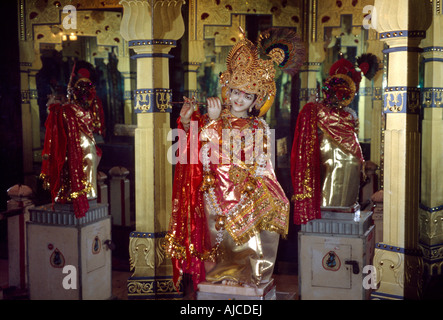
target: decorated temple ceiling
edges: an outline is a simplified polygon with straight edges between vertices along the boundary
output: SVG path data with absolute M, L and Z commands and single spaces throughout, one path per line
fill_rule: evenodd
M 358 33 L 366 14 L 363 9 L 367 6 L 374 4 L 374 0 L 320 0 L 313 1 L 299 0 L 189 0 L 185 2 L 189 12 L 189 40 L 199 40 L 217 38 L 216 41 L 224 41 L 223 45 L 230 45 L 238 39 L 238 15 L 267 15 L 271 16 L 273 26 L 295 27 L 300 34 L 308 34 L 311 41 L 325 40 L 325 28 L 340 28 L 342 15 L 350 15 L 352 19 L 352 33 Z M 103 11 L 123 11 L 119 0 L 79 0 L 75 1 L 65 0 L 19 0 L 20 30 L 20 40 L 35 40 L 35 34 L 34 25 L 61 24 L 63 18 L 62 9 L 71 4 L 78 12 L 92 10 L 93 13 L 89 15 L 90 21 L 99 24 L 104 20 Z M 154 4 L 163 0 L 152 0 Z
M 305 0 L 293 1 L 283 0 L 279 1 L 271 0 L 250 0 L 246 1 L 242 0 L 191 0 L 189 3 L 189 16 L 194 18 L 189 20 L 189 38 L 192 40 L 200 40 L 213 38 L 222 33 L 225 40 L 219 40 L 226 42 L 230 46 L 238 40 L 238 15 L 272 15 L 272 26 L 278 26 L 293 27 L 299 30 L 301 26 L 302 17 L 301 19 L 302 7 Z M 232 30 L 231 32 L 226 30 Z
M 97 47 L 96 51 L 91 53 L 93 56 L 107 58 L 109 52 L 115 50 L 118 55 L 123 56 L 127 55 L 127 49 L 120 33 L 120 28 L 122 13 L 122 8 L 118 0 L 98 1 L 78 1 L 24 0 L 20 0 L 18 4 L 19 6 L 19 35 L 21 50 L 21 60 L 24 62 L 33 63 L 33 68 L 40 69 L 40 64 L 39 53 L 42 48 L 52 48 L 58 51 L 62 50 L 64 44 L 72 40 L 77 40 L 77 37 L 93 37 L 96 39 Z M 73 20 L 67 19 L 70 12 L 67 8 L 74 8 L 76 12 L 75 26 Z M 73 27 L 67 27 L 66 23 Z
M 325 28 L 340 28 L 343 14 L 344 15 L 350 16 L 351 20 L 349 31 L 355 34 L 360 33 L 363 21 L 368 11 L 363 9 L 367 6 L 372 6 L 375 0 L 318 0 L 313 2 L 311 10 L 313 25 L 311 31 L 312 40 L 324 40 L 325 36 Z
M 62 24 L 62 11 L 65 6 L 72 5 L 80 12 L 83 10 L 94 10 L 94 13 L 90 15 L 91 20 L 99 23 L 104 19 L 102 13 L 98 10 L 112 10 L 121 11 L 122 6 L 119 3 L 120 0 L 84 0 L 80 1 L 60 0 L 19 0 L 19 14 L 20 40 L 33 40 L 35 36 L 33 28 L 34 25 L 58 24 Z

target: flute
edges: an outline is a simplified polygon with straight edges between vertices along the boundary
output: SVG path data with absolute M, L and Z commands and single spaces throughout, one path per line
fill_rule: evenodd
M 202 106 L 207 106 L 207 103 L 199 102 L 193 101 L 195 102 L 188 102 L 182 101 L 180 102 L 169 102 L 169 104 L 174 105 L 182 105 L 186 103 L 195 104 L 193 105 Z M 222 107 L 226 107 L 230 105 L 228 104 L 221 104 Z

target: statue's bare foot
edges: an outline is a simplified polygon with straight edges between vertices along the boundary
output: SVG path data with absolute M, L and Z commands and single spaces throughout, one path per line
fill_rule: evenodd
M 232 280 L 223 280 L 221 283 L 221 284 L 229 286 L 237 286 L 241 285 L 236 281 Z

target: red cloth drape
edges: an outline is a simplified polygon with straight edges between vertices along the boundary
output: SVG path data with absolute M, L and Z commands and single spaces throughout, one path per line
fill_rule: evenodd
M 291 171 L 294 193 L 292 199 L 294 203 L 294 224 L 304 224 L 311 220 L 321 218 L 321 212 L 320 208 L 321 200 L 321 178 L 320 155 L 320 144 L 318 132 L 321 129 L 323 133 L 331 137 L 340 148 L 358 158 L 364 164 L 364 160 L 361 148 L 355 131 L 356 125 L 356 121 L 350 113 L 344 110 L 335 108 L 331 108 L 321 103 L 307 103 L 300 112 L 297 121 L 291 155 Z
M 307 223 L 308 221 L 321 218 L 320 204 L 321 202 L 321 195 L 318 191 L 321 187 L 320 154 L 319 141 L 317 132 L 318 110 L 318 105 L 314 103 L 307 103 L 298 115 L 291 154 L 291 172 L 294 194 L 292 199 L 294 203 L 294 223 L 298 225 Z
M 174 177 L 173 192 L 173 210 L 171 219 L 169 232 L 167 238 L 174 247 L 166 250 L 171 256 L 173 267 L 173 280 L 177 289 L 183 273 L 190 274 L 192 278 L 195 289 L 200 282 L 205 281 L 205 270 L 202 255 L 210 249 L 210 241 L 206 218 L 204 210 L 203 199 L 203 194 L 200 190 L 200 186 L 203 178 L 203 167 L 199 157 L 201 146 L 198 136 L 199 132 L 194 124 L 199 122 L 198 129 L 202 126 L 203 117 L 198 112 L 194 112 L 191 121 L 191 126 L 187 135 L 186 148 L 178 148 L 181 154 L 185 153 L 184 157 L 177 155 L 179 159 L 186 159 L 185 163 L 179 162 L 176 164 Z M 178 129 L 184 130 L 179 118 L 178 123 Z M 198 163 L 191 163 L 191 159 L 198 159 Z
M 77 218 L 82 218 L 89 209 L 89 205 L 86 194 L 82 192 L 85 188 L 85 180 L 82 163 L 83 161 L 83 154 L 80 143 L 80 130 L 84 129 L 78 116 L 76 106 L 71 104 L 54 104 L 49 107 L 49 114 L 45 124 L 46 127 L 45 140 L 42 156 L 43 157 L 41 174 L 45 178 L 49 185 L 52 202 L 54 202 L 62 187 L 69 189 L 71 194 L 79 194 L 72 201 L 74 208 L 74 212 Z M 63 174 L 64 170 L 64 166 L 66 166 L 68 174 L 69 185 L 65 185 Z

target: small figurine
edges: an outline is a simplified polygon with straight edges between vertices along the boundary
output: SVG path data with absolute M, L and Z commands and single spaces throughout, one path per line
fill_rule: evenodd
M 298 115 L 291 157 L 291 172 L 293 183 L 294 220 L 295 224 L 305 224 L 312 219 L 321 219 L 321 208 L 345 209 L 354 206 L 358 200 L 361 173 L 364 169 L 364 159 L 358 139 L 358 119 L 356 113 L 348 106 L 354 98 L 362 78 L 362 72 L 368 79 L 372 79 L 378 70 L 378 61 L 376 55 L 366 54 L 357 59 L 359 70 L 349 61 L 343 58 L 334 63 L 322 88 L 324 96 L 320 102 L 310 102 L 305 105 Z
M 74 211 L 77 218 L 83 217 L 90 207 L 88 201 L 97 198 L 97 181 L 96 176 L 97 168 L 101 155 L 101 151 L 96 144 L 93 133 L 104 134 L 103 110 L 101 103 L 95 92 L 95 88 L 90 79 L 90 72 L 84 68 L 77 70 L 78 80 L 72 86 L 75 64 L 68 87 L 68 101 L 63 104 L 59 102 L 48 106 L 49 114 L 45 124 L 46 128 L 45 140 L 42 155 L 42 167 L 40 176 L 43 180 L 45 188 L 50 190 L 52 201 L 58 203 L 73 203 Z

